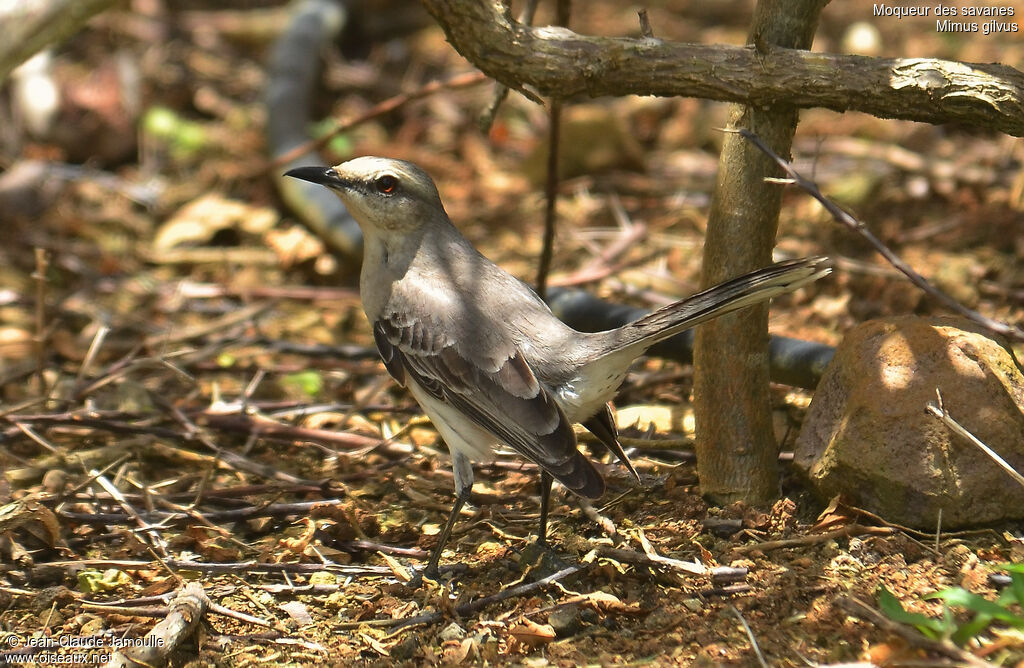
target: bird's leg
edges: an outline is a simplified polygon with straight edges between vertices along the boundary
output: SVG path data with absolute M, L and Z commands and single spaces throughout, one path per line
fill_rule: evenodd
M 427 577 L 436 581 L 439 573 L 439 562 L 444 548 L 449 538 L 455 523 L 465 503 L 469 497 L 471 488 L 467 488 L 462 494 L 456 494 L 455 503 L 444 528 L 439 537 L 439 541 L 435 548 L 431 554 L 427 565 L 423 573 Z
M 526 545 L 520 556 L 520 563 L 525 565 L 541 569 L 537 572 L 550 574 L 565 567 L 565 563 L 560 559 L 556 551 L 551 548 L 547 541 L 548 517 L 553 480 L 553 476 L 546 471 L 542 469 L 539 483 L 540 487 L 540 523 L 536 543 Z
M 470 497 L 473 483 L 473 472 L 471 463 L 468 457 L 456 450 L 452 450 L 453 468 L 456 492 L 455 504 L 439 537 L 439 541 L 431 555 L 423 575 L 431 579 L 437 579 L 439 572 L 439 563 L 442 553 L 461 510 Z
M 549 502 L 553 481 L 552 475 L 545 470 L 541 468 L 540 487 L 540 522 L 537 541 L 538 545 L 547 547 L 547 533 Z

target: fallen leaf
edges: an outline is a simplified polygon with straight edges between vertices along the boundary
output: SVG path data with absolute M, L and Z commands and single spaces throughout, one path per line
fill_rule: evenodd
M 552 626 L 548 624 L 538 624 L 526 618 L 520 618 L 513 626 L 509 628 L 509 632 L 516 641 L 531 649 L 543 644 L 551 643 L 555 639 L 556 634 Z
M 287 613 L 289 617 L 301 626 L 304 626 L 312 623 L 313 619 L 308 610 L 307 606 L 303 603 L 299 601 L 291 601 L 278 606 Z
M 268 207 L 256 207 L 243 202 L 228 199 L 219 194 L 213 193 L 194 200 L 180 209 L 158 229 L 152 243 L 152 248 L 155 253 L 160 253 L 182 245 L 209 242 L 218 231 L 235 228 L 250 234 L 264 235 L 277 223 L 278 217 L 275 211 Z

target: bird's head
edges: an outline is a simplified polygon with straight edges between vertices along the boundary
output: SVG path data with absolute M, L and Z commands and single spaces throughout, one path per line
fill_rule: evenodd
M 445 216 L 438 192 L 432 180 L 422 169 L 410 162 L 366 155 L 332 167 L 301 167 L 290 170 L 285 175 L 319 184 L 329 188 L 341 198 L 349 212 L 364 229 L 383 232 L 406 233 L 429 224 L 439 216 Z

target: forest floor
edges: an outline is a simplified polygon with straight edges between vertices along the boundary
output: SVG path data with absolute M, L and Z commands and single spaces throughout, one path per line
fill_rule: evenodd
M 172 665 L 598 665 L 611 664 L 789 666 L 859 662 L 892 665 L 1024 664 L 1024 636 L 996 623 L 962 647 L 927 637 L 879 610 L 884 587 L 908 610 L 942 620 L 943 602 L 924 596 L 952 586 L 994 599 L 993 565 L 1024 560 L 1021 526 L 937 534 L 897 527 L 836 500 L 814 498 L 783 462 L 780 500 L 769 508 L 711 506 L 702 498 L 692 452 L 691 368 L 656 359 L 638 361 L 616 403 L 622 434 L 652 441 L 635 452 L 639 486 L 614 462 L 604 465 L 610 490 L 593 508 L 556 489 L 550 534 L 557 560 L 538 558 L 531 545 L 538 515 L 537 470 L 510 455 L 478 468 L 476 489 L 444 556 L 444 582 L 412 590 L 404 582 L 433 546 L 453 499 L 448 453 L 409 395 L 387 378 L 361 310 L 353 264 L 326 251 L 277 195 L 264 139 L 266 57 L 288 14 L 277 2 L 140 2 L 98 18 L 55 53 L 66 106 L 54 130 L 30 137 L 12 92 L 3 110 L 0 156 L 7 174 L 38 160 L 60 165 L 32 192 L 0 190 L 0 416 L 0 652 L 22 648 L 29 638 L 143 637 L 165 613 L 158 608 L 187 581 L 200 582 L 212 604 L 197 634 L 171 656 Z M 985 131 L 811 110 L 802 112 L 794 160 L 921 272 L 985 315 L 1016 323 L 1024 316 L 1024 150 L 1019 139 Z M 567 175 L 561 183 L 553 284 L 581 286 L 609 300 L 648 307 L 697 291 L 704 229 L 727 106 L 693 99 L 627 98 L 573 101 L 567 111 Z M 486 255 L 529 283 L 534 278 L 542 236 L 546 111 L 513 93 L 486 137 L 475 122 L 492 97 L 491 83 L 437 91 L 362 122 L 324 147 L 325 162 L 371 153 L 414 160 L 434 176 L 452 220 Z M 940 311 L 804 194 L 791 187 L 785 193 L 778 247 L 787 257 L 827 254 L 838 262 L 833 277 L 773 303 L 771 332 L 833 345 L 868 317 Z M 472 70 L 427 17 L 397 3 L 366 14 L 406 26 L 402 35 L 371 26 L 346 53 L 326 49 L 316 117 L 355 118 L 395 95 Z M 1021 35 L 937 35 L 933 22 L 871 17 L 872 3 L 859 1 L 826 6 L 814 49 L 839 52 L 858 20 L 877 30 L 877 54 L 1024 65 Z M 656 36 L 677 41 L 743 44 L 752 3 L 663 1 L 647 5 Z M 635 7 L 602 1 L 574 7 L 573 29 L 589 34 L 638 35 Z M 780 386 L 773 389 L 782 462 L 786 461 L 812 392 Z M 950 630 L 971 617 L 953 607 Z

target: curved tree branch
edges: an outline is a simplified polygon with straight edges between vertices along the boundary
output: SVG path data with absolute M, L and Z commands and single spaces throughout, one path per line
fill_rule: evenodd
M 23 0 L 22 2 L 0 3 L 0 23 L 4 25 L 5 38 L 0 46 L 0 82 L 4 81 L 13 69 L 44 48 L 67 39 L 83 26 L 91 17 L 122 1 L 120 0 Z
M 761 108 L 783 105 L 799 108 L 822 107 L 838 111 L 856 110 L 880 117 L 935 123 L 955 122 L 998 130 L 1014 136 L 1024 136 L 1024 73 L 1002 64 L 975 64 L 924 58 L 891 59 L 821 53 L 777 47 L 764 48 L 678 43 L 646 38 L 616 38 L 583 36 L 564 28 L 527 26 L 515 21 L 500 0 L 423 0 L 426 7 L 441 25 L 453 46 L 483 72 L 512 88 L 532 87 L 542 94 L 556 97 L 618 95 L 686 96 L 733 102 Z

